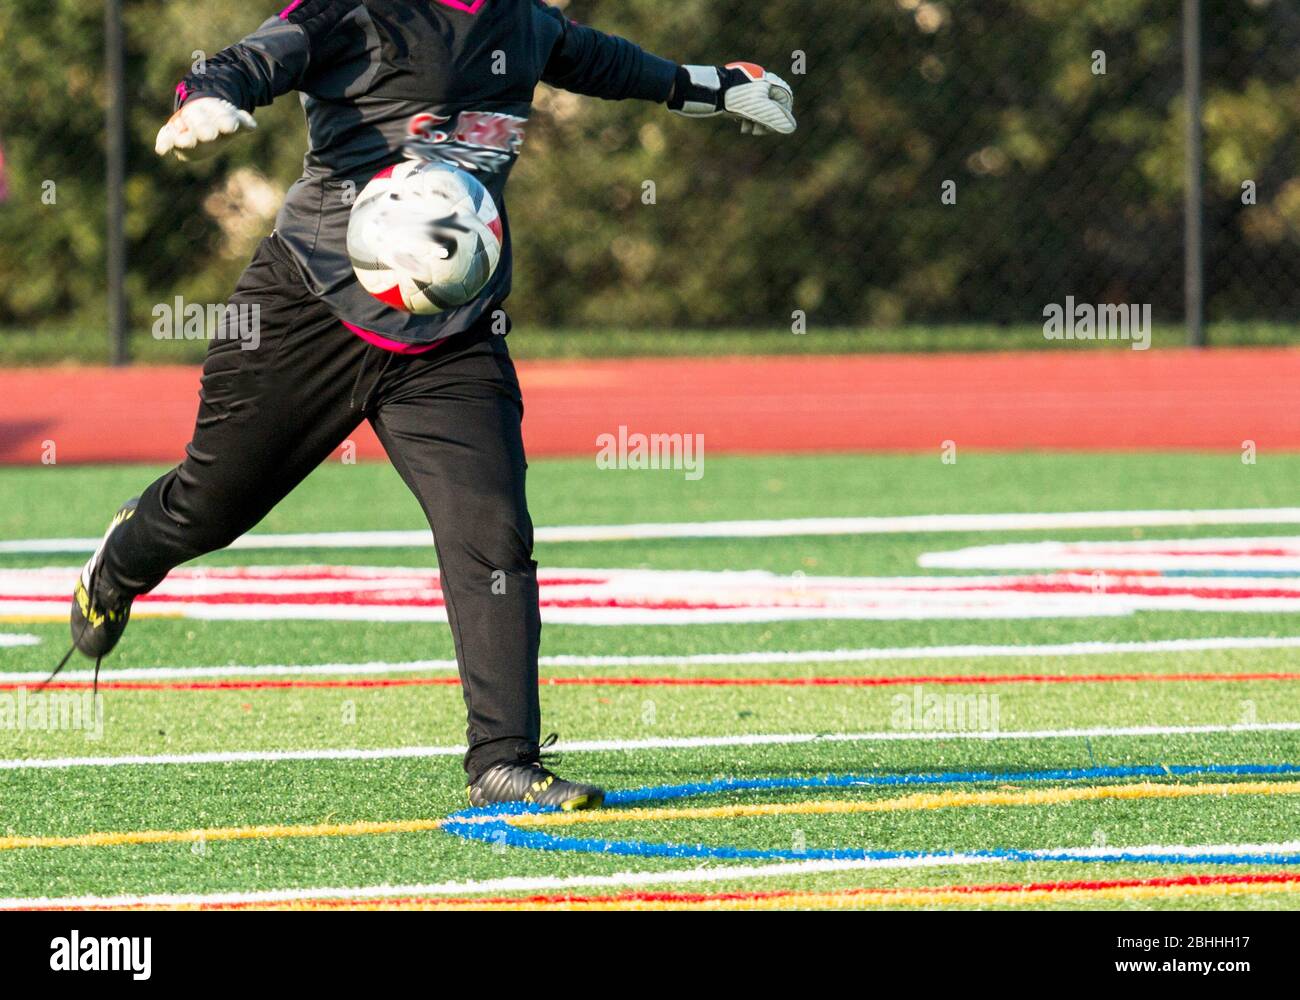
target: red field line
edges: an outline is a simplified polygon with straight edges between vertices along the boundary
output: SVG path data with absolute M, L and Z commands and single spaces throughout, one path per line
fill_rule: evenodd
M 692 677 L 543 677 L 539 681 L 540 686 L 721 688 L 726 687 L 878 687 L 920 685 L 975 685 L 1041 683 L 1089 684 L 1104 683 L 1298 681 L 1300 672 L 1257 672 L 1253 673 L 1145 673 L 1065 675 L 1034 674 L 1000 675 L 923 675 L 880 677 L 755 677 L 733 678 Z M 359 678 L 328 680 L 281 679 L 269 680 L 196 681 L 101 681 L 98 689 L 195 691 L 392 688 L 405 687 L 453 687 L 461 685 L 459 677 L 430 678 Z M 39 686 L 49 690 L 90 690 L 93 682 L 55 681 Z M 31 688 L 29 684 L 0 681 L 0 690 Z
M 697 903 L 794 899 L 818 893 L 805 890 L 769 890 L 714 893 L 634 892 L 600 895 L 553 894 L 514 897 L 432 896 L 300 899 L 280 904 L 256 900 L 200 903 L 198 909 L 237 910 L 279 905 L 309 905 L 314 908 L 346 908 L 370 905 L 462 905 L 467 907 L 517 904 L 654 903 Z M 1054 881 L 1020 884 L 1011 883 L 967 884 L 921 887 L 863 887 L 832 891 L 837 895 L 848 897 L 867 894 L 888 895 L 1000 894 L 1010 897 L 1024 893 L 1094 891 L 1137 888 L 1160 888 L 1209 885 L 1254 885 L 1262 887 L 1291 884 L 1300 881 L 1300 874 L 1287 872 L 1244 874 L 1198 875 L 1136 879 Z M 120 905 L 76 907 L 76 909 L 107 910 L 154 908 L 151 904 L 128 903 Z M 25 909 L 55 910 L 68 908 L 36 905 Z
M 847 897 L 868 894 L 902 895 L 981 894 L 1019 894 L 1035 892 L 1097 891 L 1111 889 L 1229 884 L 1265 885 L 1284 884 L 1300 881 L 1300 874 L 1278 873 L 1274 874 L 1196 875 L 1142 879 L 1090 880 L 1026 883 L 962 884 L 927 887 L 851 888 L 832 892 Z M 525 902 L 543 904 L 622 902 L 702 903 L 728 901 L 753 901 L 792 898 L 818 893 L 798 890 L 761 890 L 717 893 L 630 892 L 599 896 L 553 894 L 532 896 L 524 899 L 507 897 L 482 898 L 468 897 L 413 897 L 398 899 L 380 897 L 363 902 L 416 905 L 442 904 L 487 905 Z M 361 900 L 321 900 L 311 901 L 316 906 L 356 906 Z M 213 908 L 245 908 L 256 903 L 210 904 Z
M 1300 449 L 1300 414 L 1292 388 L 1300 382 L 1300 351 L 1284 349 L 1217 349 L 1205 351 L 1055 351 L 994 354 L 886 355 L 521 362 L 519 368 L 527 405 L 525 442 L 532 456 L 593 456 L 596 437 L 625 425 L 630 432 L 703 433 L 710 454 L 938 449 L 944 440 L 980 449 L 1232 449 L 1251 439 L 1262 449 Z M 196 413 L 197 369 L 182 367 L 142 367 L 126 369 L 75 368 L 17 369 L 0 372 L 0 464 L 40 464 L 47 440 L 54 443 L 58 462 L 178 461 Z M 360 458 L 383 456 L 368 426 L 354 436 Z
M 1009 895 L 1044 892 L 1052 893 L 1153 887 L 1158 888 L 1206 885 L 1281 885 L 1300 881 L 1300 874 L 1290 873 L 1265 874 L 1195 875 L 1141 879 L 1085 880 L 1029 883 L 961 884 L 925 887 L 854 888 L 828 891 L 835 895 L 849 898 L 862 895 L 941 895 L 951 893 L 975 895 L 992 894 Z M 379 897 L 369 900 L 323 899 L 310 901 L 313 907 L 345 907 L 368 904 L 413 905 L 499 905 L 524 903 L 537 904 L 627 903 L 646 902 L 673 903 L 697 903 L 775 900 L 821 895 L 814 890 L 761 890 L 717 893 L 630 892 L 607 895 L 588 896 L 565 894 L 538 895 L 524 898 L 498 897 L 418 897 L 396 898 Z M 202 908 L 245 908 L 263 904 L 234 902 L 207 904 Z

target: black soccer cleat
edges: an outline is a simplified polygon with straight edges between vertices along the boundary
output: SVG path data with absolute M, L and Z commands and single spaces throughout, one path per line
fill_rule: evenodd
M 102 582 L 99 573 L 104 548 L 113 531 L 134 515 L 139 499 L 134 498 L 123 505 L 114 516 L 100 544 L 83 568 L 75 586 L 70 615 L 70 627 L 73 646 L 54 669 L 46 683 L 61 671 L 75 650 L 96 661 L 96 689 L 100 661 L 115 648 L 128 623 L 133 597 L 118 594 Z
M 564 811 L 595 809 L 603 804 L 605 791 L 597 786 L 563 780 L 537 761 L 525 762 L 497 763 L 467 788 L 470 806 L 478 807 L 507 802 L 521 802 L 542 806 L 557 807 Z

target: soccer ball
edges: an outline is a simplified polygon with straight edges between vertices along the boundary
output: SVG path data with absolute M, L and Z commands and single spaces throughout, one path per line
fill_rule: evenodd
M 486 188 L 471 174 L 445 163 L 408 161 L 380 172 L 367 184 L 352 207 L 347 237 L 348 255 L 360 283 L 368 292 L 392 307 L 418 314 L 433 314 L 468 303 L 478 295 L 494 273 L 500 259 L 502 226 L 496 205 Z

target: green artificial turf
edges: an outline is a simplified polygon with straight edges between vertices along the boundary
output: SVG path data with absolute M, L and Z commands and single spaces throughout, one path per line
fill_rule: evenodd
M 920 325 L 896 327 L 821 327 L 815 324 L 798 336 L 789 329 L 638 329 L 544 328 L 522 323 L 510 336 L 512 354 L 518 359 L 750 355 L 798 355 L 901 352 L 1044 350 L 1061 349 L 1064 342 L 1045 340 L 1042 323 Z M 32 329 L 0 329 L 0 366 L 43 365 L 66 363 L 105 364 L 109 359 L 109 337 L 101 326 L 69 324 Z M 1208 344 L 1221 347 L 1290 346 L 1300 343 L 1300 327 L 1292 323 L 1240 321 L 1207 323 Z M 141 364 L 201 364 L 208 343 L 200 340 L 155 340 L 147 331 L 137 330 L 129 339 L 129 357 Z M 1185 347 L 1188 335 L 1181 325 L 1157 324 L 1152 330 L 1152 347 Z M 1128 342 L 1106 341 L 1069 341 L 1068 350 L 1130 350 Z
M 825 516 L 1291 506 L 1300 455 L 1268 455 L 1245 467 L 1236 454 L 963 454 L 953 467 L 932 456 L 818 456 L 710 459 L 704 479 L 691 483 L 672 473 L 600 471 L 586 461 L 536 461 L 530 470 L 531 506 L 538 526 Z M 885 687 L 543 687 L 544 730 L 560 730 L 564 741 L 900 732 L 896 711 L 916 693 L 972 697 L 997 706 L 998 731 L 1300 722 L 1300 683 L 1286 679 L 1199 682 L 907 684 Z M 464 807 L 463 777 L 455 754 L 408 758 L 137 764 L 0 770 L 0 837 L 440 818 Z M 698 861 L 507 848 L 430 832 L 87 847 L 0 849 L 0 897 L 434 884 L 523 876 L 563 877 L 696 867 Z M 1296 839 L 1300 796 L 1247 795 L 871 813 L 594 824 L 585 836 L 763 849 L 848 848 L 927 851 L 1108 845 L 1263 843 Z M 456 686 L 228 690 L 103 690 L 103 733 L 0 730 L 0 759 L 451 746 L 464 741 L 464 706 Z M 1242 731 L 1191 735 L 889 740 L 566 752 L 559 770 L 621 789 L 718 779 L 1167 765 L 1300 763 L 1300 733 Z M 546 626 L 542 655 L 654 655 L 1300 635 L 1290 613 L 1143 612 L 1119 617 L 980 621 L 801 621 L 752 624 L 622 627 Z M 915 575 L 922 553 L 1014 541 L 1252 536 L 1294 533 L 1294 525 L 1202 528 L 935 533 L 539 544 L 542 567 L 768 570 L 813 575 Z M 448 629 L 440 623 L 235 622 L 138 618 L 102 675 L 110 683 L 117 668 L 387 662 L 453 657 Z M 1290 648 L 792 663 L 543 666 L 544 677 L 811 678 L 959 675 L 1297 672 L 1300 659 Z M 162 471 L 153 467 L 52 467 L 0 470 L 0 539 L 96 536 L 116 505 Z M 257 529 L 262 532 L 419 529 L 419 509 L 386 465 L 325 466 Z M 1206 865 L 999 863 L 977 866 L 828 872 L 692 884 L 691 891 L 848 888 L 1152 877 L 1227 870 Z M 433 566 L 433 549 L 320 549 L 219 552 L 201 561 L 208 565 L 316 563 Z M 48 669 L 66 647 L 66 623 L 4 621 L 0 631 L 38 635 L 38 647 L 0 648 L 0 674 Z M 891 797 L 907 789 L 751 791 L 689 801 L 688 805 Z M 1098 907 L 1291 907 L 1295 895 L 1259 894 L 1095 902 Z M 0 554 L 0 567 L 76 566 L 84 556 Z M 1231 865 L 1233 875 L 1282 865 Z M 391 677 L 454 677 L 448 669 Z M 1165 781 L 1264 780 L 1195 776 Z

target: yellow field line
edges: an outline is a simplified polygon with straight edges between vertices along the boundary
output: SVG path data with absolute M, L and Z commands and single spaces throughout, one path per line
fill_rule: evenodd
M 69 616 L 67 610 L 52 614 L 34 614 L 0 615 L 0 624 L 25 624 L 62 623 L 67 621 Z M 157 612 L 147 609 L 141 611 L 133 611 L 133 617 L 180 619 L 185 616 L 180 612 Z M 69 593 L 69 604 L 71 601 L 71 593 Z
M 0 850 L 37 848 L 87 847 L 216 841 L 369 835 L 420 832 L 438 829 L 444 821 L 439 818 L 396 821 L 366 821 L 343 824 L 275 825 L 228 827 L 182 830 L 156 830 L 91 833 L 64 837 L 14 836 L 0 838 Z
M 1051 805 L 1093 800 L 1122 800 L 1247 795 L 1300 795 L 1300 780 L 1179 785 L 1150 783 L 1009 791 L 918 793 L 892 798 L 861 801 L 814 801 L 707 807 L 647 808 L 587 812 L 530 814 L 502 817 L 506 822 L 523 827 L 541 827 L 647 821 L 745 818 L 790 815 L 831 815 L 928 810 L 974 806 Z M 172 843 L 376 835 L 433 831 L 444 825 L 444 819 L 417 819 L 409 820 L 203 828 L 187 830 L 154 830 L 90 833 L 68 836 L 0 836 L 0 851 L 37 848 L 94 847 Z
M 1300 794 L 1300 780 L 1208 784 L 1160 784 L 1147 782 L 1118 785 L 1002 791 L 919 793 L 892 798 L 861 801 L 830 800 L 705 807 L 642 808 L 626 810 L 528 814 L 507 817 L 505 822 L 522 827 L 570 826 L 579 824 L 679 820 L 704 820 L 799 815 L 837 815 L 879 812 L 917 811 L 976 806 L 1054 805 L 1087 800 L 1174 798 L 1205 796 Z

